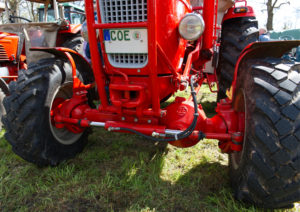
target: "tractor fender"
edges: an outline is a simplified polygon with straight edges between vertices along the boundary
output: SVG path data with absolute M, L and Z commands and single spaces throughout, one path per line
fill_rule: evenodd
M 67 29 L 65 29 L 58 32 L 61 34 L 79 34 L 82 28 L 82 24 L 69 24 Z
M 82 26 L 82 24 L 71 24 L 70 27 L 70 31 L 73 35 L 74 34 L 80 33 Z
M 238 73 L 239 72 L 244 61 L 251 59 L 258 58 L 264 58 L 271 57 L 280 58 L 286 53 L 293 48 L 294 48 L 300 45 L 300 40 L 295 40 L 291 41 L 282 41 L 260 42 L 255 42 L 250 44 L 246 47 L 245 48 L 240 55 L 236 64 L 235 69 L 233 81 L 231 87 L 230 96 L 228 97 L 232 98 L 234 95 L 236 88 Z
M 39 47 L 35 48 L 30 48 L 31 51 L 40 51 L 48 53 L 53 55 L 58 58 L 61 58 L 70 62 L 71 63 L 72 63 L 65 54 L 64 52 L 66 52 L 70 53 L 75 63 L 76 67 L 76 69 L 80 72 L 82 76 L 85 76 L 85 78 L 88 82 L 89 83 L 94 82 L 94 79 L 93 70 L 90 63 L 85 59 L 82 55 L 75 51 L 67 48 L 59 47 L 50 47 L 52 48 L 44 47 Z
M 9 94 L 10 94 L 8 85 L 4 80 L 3 78 L 0 78 L 0 87 L 7 97 Z
M 235 18 L 248 17 L 256 17 L 256 16 L 252 7 L 250 6 L 245 6 L 244 9 L 245 7 L 247 11 L 242 13 L 240 12 L 236 12 L 236 9 L 240 8 L 238 7 L 232 7 L 229 9 L 228 10 L 225 14 L 223 18 L 222 23 L 227 20 Z

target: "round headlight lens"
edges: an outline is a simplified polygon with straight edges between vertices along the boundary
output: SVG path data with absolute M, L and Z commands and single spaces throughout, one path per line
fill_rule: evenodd
M 86 42 L 89 42 L 88 33 L 87 24 L 85 21 L 82 25 L 81 34 L 83 38 Z
M 205 25 L 204 21 L 201 15 L 199 14 L 194 13 L 190 13 L 183 17 L 179 24 L 179 32 L 182 37 L 187 40 L 192 41 L 196 40 L 202 35 L 204 31 Z

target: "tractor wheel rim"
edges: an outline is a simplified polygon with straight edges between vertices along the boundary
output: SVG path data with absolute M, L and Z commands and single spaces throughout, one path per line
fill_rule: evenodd
M 72 132 L 65 128 L 60 129 L 55 127 L 52 122 L 51 119 L 51 110 L 52 112 L 54 108 L 52 108 L 53 106 L 54 101 L 58 98 L 69 99 L 71 98 L 73 93 L 72 91 L 72 87 L 73 83 L 71 82 L 67 82 L 69 83 L 65 83 L 59 87 L 57 89 L 54 94 L 52 100 L 51 98 L 51 103 L 49 113 L 49 124 L 52 134 L 56 140 L 60 143 L 64 145 L 70 145 L 74 143 L 81 137 L 82 133 L 80 133 L 76 134 Z
M 241 89 L 237 95 L 238 102 L 234 102 L 234 105 L 239 105 L 238 108 L 235 108 L 236 111 L 244 112 L 245 113 L 244 126 L 244 136 L 242 146 L 242 150 L 238 152 L 234 152 L 230 154 L 232 165 L 235 170 L 239 168 L 240 164 L 244 154 L 244 147 L 246 140 L 247 125 L 246 124 L 247 115 L 246 102 L 246 98 L 244 90 Z M 240 97 L 242 98 L 239 98 Z

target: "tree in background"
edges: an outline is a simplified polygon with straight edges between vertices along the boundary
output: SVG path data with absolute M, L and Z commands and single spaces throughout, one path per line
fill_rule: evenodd
M 5 3 L 6 7 L 6 11 L 1 14 L 0 15 L 0 23 L 10 23 L 9 20 L 9 15 L 16 16 L 20 16 L 28 19 L 34 22 L 38 22 L 38 13 L 37 8 L 39 8 L 40 4 L 38 3 L 31 2 L 27 0 L 0 0 L 0 2 Z M 83 7 L 84 5 L 84 1 L 77 1 L 72 2 L 76 5 Z M 18 19 L 15 19 L 16 22 L 24 22 Z
M 275 9 L 279 9 L 282 5 L 289 4 L 290 4 L 290 1 L 286 0 L 267 0 L 263 3 L 267 6 L 267 22 L 266 27 L 268 31 L 273 30 L 273 25 L 274 11 Z
M 23 1 L 21 5 L 22 5 L 23 8 L 27 8 L 28 12 L 30 16 L 30 18 L 28 18 L 34 22 L 38 22 L 38 15 L 37 8 L 38 8 L 40 4 L 32 2 L 26 1 L 27 0 Z M 24 12 L 25 13 L 27 13 L 26 9 Z
M 28 19 L 33 21 L 34 22 L 38 21 L 38 15 L 36 9 L 39 5 L 38 3 L 35 3 L 24 0 L 0 0 L 0 2 L 2 2 L 4 3 L 6 7 L 6 11 L 1 14 L 1 22 L 4 23 L 10 23 L 9 18 L 10 14 L 12 16 L 20 16 Z M 23 22 L 19 19 L 16 19 L 13 21 L 18 22 Z
M 22 0 L 7 0 L 4 2 L 8 5 L 7 6 L 10 10 L 10 14 L 14 16 L 17 16 L 18 15 L 19 7 L 20 4 Z

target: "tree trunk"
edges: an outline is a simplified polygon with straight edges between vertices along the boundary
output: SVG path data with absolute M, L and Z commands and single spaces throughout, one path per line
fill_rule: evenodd
M 268 15 L 266 27 L 268 31 L 273 30 L 273 15 L 274 17 L 273 11 L 269 11 L 268 9 Z
M 278 9 L 282 6 L 286 4 L 290 4 L 290 1 L 286 0 L 285 1 L 281 0 L 282 1 L 278 0 L 267 0 L 266 4 L 267 8 L 267 16 L 268 14 L 267 20 L 267 24 L 266 26 L 268 31 L 273 30 L 273 23 L 274 13 L 274 9 Z
M 20 4 L 21 0 L 8 0 L 7 3 L 8 1 L 10 11 L 10 15 L 14 16 L 18 16 L 19 6 L 19 2 Z M 14 21 L 18 23 L 19 21 L 18 19 L 14 19 Z
M 267 19 L 267 23 L 266 27 L 268 31 L 273 30 L 273 18 L 274 16 L 273 11 L 273 7 L 272 0 L 268 0 L 266 6 L 267 4 L 267 12 L 268 16 Z

